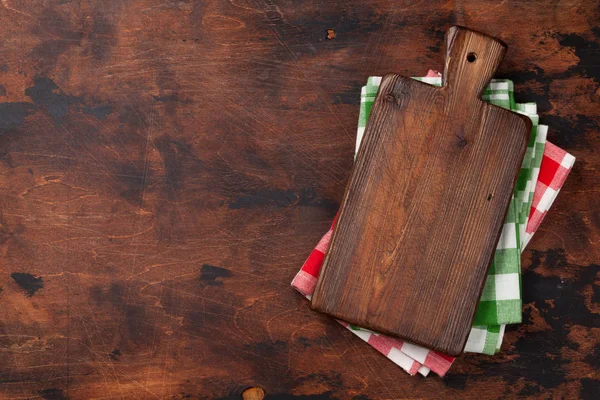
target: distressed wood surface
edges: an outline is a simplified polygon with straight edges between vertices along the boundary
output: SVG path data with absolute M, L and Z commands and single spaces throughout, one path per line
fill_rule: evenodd
M 591 397 L 600 389 L 599 227 L 600 15 L 597 1 L 373 1 L 145 0 L 137 1 L 1 0 L 0 5 L 0 337 L 0 399 L 72 399 L 239 398 L 247 387 L 263 388 L 267 398 L 354 399 L 431 398 Z M 310 310 L 308 302 L 290 288 L 289 282 L 333 219 L 349 176 L 359 105 L 359 91 L 367 76 L 395 72 L 412 77 L 443 66 L 443 32 L 456 23 L 496 35 L 511 46 L 497 76 L 515 79 L 517 101 L 537 101 L 543 122 L 550 125 L 549 140 L 577 156 L 576 166 L 545 221 L 523 256 L 524 324 L 508 328 L 501 354 L 494 356 L 469 355 L 459 358 L 445 379 L 411 377 L 330 319 Z
M 532 123 L 527 117 L 484 102 L 480 97 L 492 78 L 506 51 L 504 43 L 487 35 L 461 27 L 451 27 L 446 34 L 444 84 L 439 88 L 396 74 L 384 75 L 372 109 L 361 146 L 340 207 L 339 218 L 311 302 L 312 308 L 352 324 L 397 337 L 455 357 L 462 353 L 472 326 L 476 308 L 507 211 L 529 139 Z

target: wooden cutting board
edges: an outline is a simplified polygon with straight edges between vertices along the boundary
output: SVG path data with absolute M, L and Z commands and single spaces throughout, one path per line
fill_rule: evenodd
M 484 34 L 461 27 L 451 27 L 446 36 L 447 51 L 442 87 L 438 88 L 397 74 L 386 75 L 382 80 L 346 191 L 330 246 L 312 300 L 313 308 L 353 324 L 398 337 L 455 356 L 460 354 L 464 348 L 493 253 L 496 247 L 526 148 L 531 125 L 528 118 L 482 101 L 481 96 L 508 48 L 503 42 Z

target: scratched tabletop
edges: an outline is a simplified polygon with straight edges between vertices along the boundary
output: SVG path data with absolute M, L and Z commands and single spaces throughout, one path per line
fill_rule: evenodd
M 600 391 L 600 25 L 598 0 L 546 1 L 427 1 L 155 0 L 4 0 L 0 1 L 0 399 L 128 399 L 239 398 L 246 388 L 261 388 L 269 399 L 530 398 L 591 398 Z M 497 35 L 510 46 L 497 75 L 515 80 L 517 102 L 537 101 L 543 123 L 550 125 L 549 140 L 577 157 L 577 162 L 557 201 L 523 256 L 524 324 L 508 327 L 501 353 L 496 356 L 466 355 L 459 358 L 446 377 L 411 377 L 329 318 L 310 310 L 308 302 L 290 287 L 291 280 L 333 219 L 351 170 L 361 87 L 368 76 L 394 72 L 415 76 L 443 67 L 443 33 L 455 23 Z

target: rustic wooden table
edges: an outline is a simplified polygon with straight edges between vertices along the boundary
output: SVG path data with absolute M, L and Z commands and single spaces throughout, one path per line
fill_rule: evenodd
M 270 398 L 325 399 L 436 398 L 590 397 L 600 392 L 600 213 L 598 164 L 600 160 L 600 10 L 597 0 L 549 1 L 410 1 L 150 0 L 138 1 L 2 0 L 0 4 L 0 203 L 0 399 L 68 399 L 239 398 L 245 387 L 262 387 Z M 550 125 L 549 140 L 577 156 L 575 167 L 552 210 L 523 256 L 524 324 L 508 328 L 501 354 L 494 356 L 461 356 L 445 379 L 411 377 L 333 321 L 310 310 L 307 303 L 288 284 L 335 215 L 351 167 L 360 88 L 367 76 L 392 71 L 414 76 L 442 67 L 444 30 L 455 23 L 496 34 L 511 46 L 498 75 L 515 80 L 518 101 L 537 101 L 544 122 Z

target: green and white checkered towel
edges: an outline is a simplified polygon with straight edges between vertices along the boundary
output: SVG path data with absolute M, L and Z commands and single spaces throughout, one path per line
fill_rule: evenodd
M 535 103 L 515 104 L 512 81 L 494 79 L 483 93 L 482 99 L 498 106 L 528 115 L 531 119 L 533 124 L 532 134 L 518 180 L 515 196 L 511 202 L 498 246 L 493 259 L 475 317 L 474 324 L 465 351 L 494 354 L 501 345 L 505 324 L 521 322 L 520 258 L 521 244 L 520 233 L 524 232 L 527 220 L 524 210 L 528 210 L 527 204 L 532 200 L 535 179 L 543 151 L 543 142 L 539 144 L 537 137 L 538 131 L 544 131 L 543 140 L 545 141 L 546 128 L 538 129 L 538 120 Z M 357 136 L 356 152 L 359 147 L 373 103 L 381 81 L 381 77 L 370 77 L 361 92 L 361 103 Z M 425 77 L 415 79 L 441 87 L 441 77 Z

